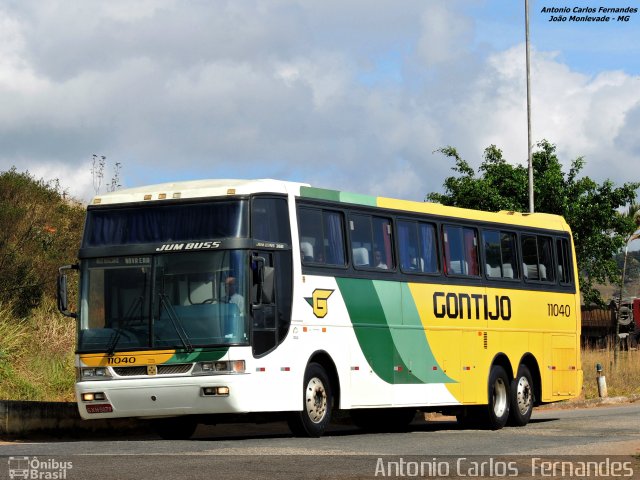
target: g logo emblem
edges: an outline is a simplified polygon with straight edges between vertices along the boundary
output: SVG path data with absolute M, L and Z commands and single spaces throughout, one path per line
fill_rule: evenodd
M 312 306 L 314 315 L 318 318 L 323 318 L 327 315 L 328 311 L 328 299 L 335 290 L 320 289 L 316 289 L 313 293 L 311 298 L 306 298 L 307 302 Z
M 147 368 L 147 375 L 152 376 L 158 375 L 157 374 L 157 366 L 155 365 L 148 365 Z

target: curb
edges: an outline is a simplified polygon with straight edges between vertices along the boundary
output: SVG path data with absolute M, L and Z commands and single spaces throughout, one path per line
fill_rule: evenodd
M 39 433 L 59 436 L 66 435 L 80 435 L 84 433 L 129 433 L 146 430 L 141 422 L 134 419 L 106 419 L 85 421 L 80 418 L 75 402 L 48 402 L 1 400 L 0 405 L 0 437 L 21 437 Z

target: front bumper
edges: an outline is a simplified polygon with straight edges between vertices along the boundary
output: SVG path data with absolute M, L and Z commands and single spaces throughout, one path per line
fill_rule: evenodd
M 207 376 L 116 380 L 88 381 L 78 382 L 75 389 L 80 416 L 84 419 L 146 417 L 158 417 L 196 414 L 245 413 L 251 411 L 248 374 L 228 374 Z M 204 388 L 228 387 L 229 391 L 228 395 L 204 395 Z M 104 393 L 105 400 L 83 401 L 84 393 Z

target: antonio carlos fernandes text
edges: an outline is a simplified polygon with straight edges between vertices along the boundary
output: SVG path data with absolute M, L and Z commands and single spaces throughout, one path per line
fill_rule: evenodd
M 535 457 L 531 458 L 530 469 L 526 468 L 526 464 L 514 461 L 498 460 L 491 458 L 484 459 L 461 457 L 457 459 L 441 460 L 434 458 L 422 461 L 410 461 L 401 457 L 396 461 L 384 460 L 378 457 L 374 476 L 387 477 L 436 477 L 440 478 L 452 476 L 461 477 L 517 477 L 521 474 L 538 478 L 601 478 L 634 477 L 634 472 L 631 461 L 613 461 L 609 458 L 605 458 L 591 461 L 587 460 L 568 460 L 546 459 Z

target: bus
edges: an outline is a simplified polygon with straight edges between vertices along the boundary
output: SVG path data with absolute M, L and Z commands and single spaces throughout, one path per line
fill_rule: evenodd
M 63 314 L 77 318 L 76 397 L 82 419 L 147 418 L 163 438 L 190 438 L 198 424 L 216 424 L 227 418 L 286 418 L 294 435 L 322 436 L 334 413 L 348 411 L 355 424 L 368 429 L 405 428 L 419 411 L 454 415 L 461 424 L 491 429 L 528 424 L 534 405 L 573 398 L 581 392 L 580 333 L 580 301 L 576 261 L 570 228 L 561 216 L 507 212 L 494 213 L 322 189 L 300 183 L 266 180 L 197 180 L 120 190 L 95 197 L 89 206 L 77 263 L 59 268 L 58 307 Z M 79 291 L 77 305 L 70 307 L 67 275 L 77 269 Z

